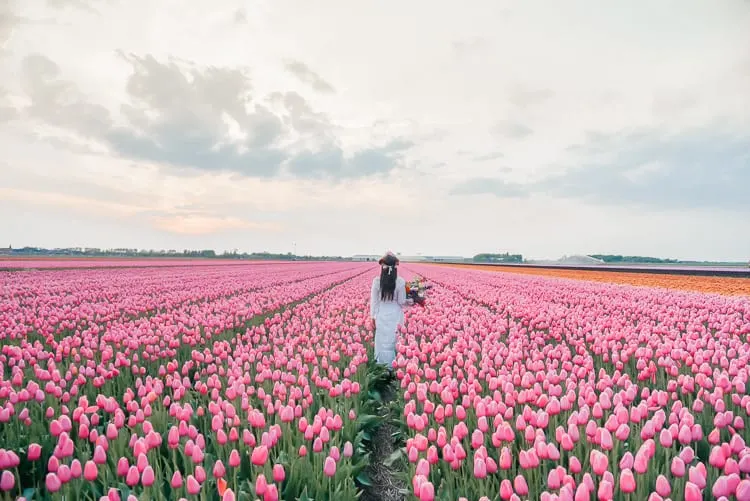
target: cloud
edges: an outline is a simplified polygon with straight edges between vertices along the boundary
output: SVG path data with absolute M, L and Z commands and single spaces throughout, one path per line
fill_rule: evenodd
M 263 231 L 280 231 L 280 226 L 266 223 L 258 223 L 235 217 L 223 217 L 198 214 L 166 214 L 164 215 L 154 215 L 150 219 L 154 228 L 170 233 L 185 235 L 208 235 L 240 230 Z
M 4 89 L 0 87 L 0 124 L 10 121 L 14 119 L 18 118 L 19 114 L 17 108 L 7 101 L 6 92 Z
M 509 139 L 523 139 L 533 134 L 533 131 L 527 126 L 519 122 L 509 121 L 501 121 L 493 126 L 491 130 L 493 133 Z
M 119 117 L 113 115 L 103 106 L 89 102 L 75 85 L 61 78 L 61 70 L 55 62 L 41 54 L 31 54 L 22 61 L 22 85 L 31 102 L 26 111 L 30 117 L 103 145 L 121 158 L 167 165 L 183 172 L 233 172 L 252 177 L 273 177 L 286 172 L 304 177 L 341 176 L 352 178 L 389 172 L 398 166 L 398 154 L 411 145 L 399 138 L 382 147 L 366 148 L 353 152 L 348 161 L 334 133 L 335 127 L 324 114 L 316 113 L 303 97 L 294 92 L 272 93 L 264 102 L 281 108 L 278 112 L 253 97 L 250 79 L 242 70 L 221 67 L 185 68 L 174 61 L 160 62 L 152 56 L 122 55 L 133 69 L 125 88 L 129 100 L 121 106 Z
M 103 200 L 88 197 L 34 190 L 30 190 L 7 188 L 0 188 L 0 199 L 7 201 L 36 205 L 72 209 L 80 213 L 94 212 L 99 215 L 106 215 L 110 217 L 122 217 L 133 216 L 147 210 L 147 207 L 134 205 L 130 203 L 122 203 Z
M 502 198 L 524 196 L 536 193 L 562 198 L 577 199 L 590 204 L 631 207 L 658 210 L 676 210 L 715 209 L 744 212 L 750 210 L 750 197 L 746 194 L 750 182 L 750 134 L 731 133 L 716 126 L 673 133 L 658 129 L 644 129 L 608 135 L 591 133 L 584 143 L 573 148 L 575 166 L 566 168 L 563 172 L 528 184 L 508 183 L 496 179 L 474 178 L 463 182 L 450 192 L 455 195 L 492 194 Z
M 509 183 L 500 179 L 482 177 L 478 177 L 463 181 L 450 189 L 449 194 L 454 195 L 492 195 L 499 198 L 524 198 L 528 195 L 528 191 L 521 185 L 513 183 Z
M 21 20 L 12 7 L 12 3 L 10 0 L 6 0 L 0 3 L 0 57 L 6 45 L 10 40 L 13 34 L 19 25 Z
M 537 105 L 549 100 L 554 96 L 554 92 L 549 89 L 531 88 L 521 85 L 516 84 L 511 87 L 508 92 L 510 103 L 519 108 L 526 108 Z
M 305 178 L 333 178 L 333 180 L 340 180 L 365 176 L 372 176 L 386 174 L 397 168 L 402 157 L 402 153 L 412 147 L 412 143 L 400 140 L 395 140 L 381 147 L 375 147 L 362 150 L 347 158 L 341 148 L 335 145 L 330 145 L 318 151 L 307 151 L 298 155 L 290 161 L 289 166 L 290 170 L 295 176 Z
M 452 48 L 458 57 L 463 57 L 477 51 L 488 48 L 488 40 L 482 37 L 476 37 L 468 39 L 455 41 L 452 44 Z
M 24 110 L 33 118 L 39 119 L 50 125 L 75 132 L 85 137 L 92 137 L 112 127 L 112 122 L 108 111 L 102 106 L 88 103 L 72 83 L 60 79 L 60 69 L 56 63 L 44 56 L 36 54 L 25 57 L 21 66 L 21 83 L 32 103 Z
M 598 204 L 623 204 L 659 209 L 721 209 L 745 211 L 750 210 L 750 198 L 747 194 L 747 188 L 750 184 L 750 133 L 730 133 L 717 124 L 712 126 L 673 133 L 651 128 L 609 135 L 597 134 L 575 150 L 580 154 L 580 165 L 562 174 L 548 178 L 536 184 L 535 188 L 559 196 L 581 199 Z
M 247 15 L 246 11 L 242 8 L 238 8 L 234 13 L 234 22 L 238 24 L 243 24 L 247 23 Z
M 106 3 L 106 0 L 47 0 L 47 5 L 54 8 L 75 8 L 89 11 L 93 13 L 97 13 L 98 12 L 95 7 L 96 4 Z
M 504 158 L 505 155 L 501 152 L 494 152 L 476 156 L 472 159 L 476 162 L 482 162 L 500 159 L 500 158 Z
M 298 79 L 307 84 L 317 91 L 323 93 L 334 93 L 335 91 L 334 87 L 306 65 L 301 62 L 293 60 L 288 60 L 285 64 L 285 69 L 298 78 Z

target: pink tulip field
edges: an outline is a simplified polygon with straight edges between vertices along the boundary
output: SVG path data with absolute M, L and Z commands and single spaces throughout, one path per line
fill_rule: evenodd
M 143 266 L 0 272 L 0 498 L 35 500 L 320 500 L 391 499 L 371 472 L 376 467 L 389 471 L 391 484 L 403 487 L 399 499 L 438 500 L 705 500 L 750 501 L 750 449 L 748 376 L 750 353 L 750 298 L 413 264 L 401 264 L 401 276 L 423 275 L 432 286 L 425 307 L 408 307 L 399 340 L 393 378 L 373 361 L 373 326 L 368 317 L 370 285 L 379 268 L 371 263 L 309 263 Z M 389 426 L 395 452 L 377 465 L 374 453 L 377 432 Z

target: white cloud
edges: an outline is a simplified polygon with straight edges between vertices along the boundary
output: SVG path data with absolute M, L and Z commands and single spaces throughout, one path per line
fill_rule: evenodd
M 335 1 L 322 3 L 226 0 L 219 10 L 213 1 L 34 0 L 11 3 L 0 14 L 0 120 L 2 209 L 13 210 L 26 224 L 2 218 L 0 233 L 16 245 L 59 245 L 51 240 L 164 248 L 178 246 L 286 250 L 297 240 L 298 250 L 325 253 L 369 252 L 392 246 L 406 252 L 465 254 L 495 250 L 519 251 L 531 257 L 552 257 L 579 252 L 605 252 L 745 260 L 750 244 L 735 222 L 750 218 L 746 203 L 728 204 L 707 196 L 688 209 L 675 192 L 658 204 L 659 185 L 679 169 L 678 146 L 719 123 L 729 139 L 750 138 L 750 50 L 747 45 L 750 5 L 740 0 L 710 4 L 702 1 L 631 2 L 622 6 L 587 0 L 553 3 L 540 0 L 518 3 L 483 0 L 460 6 L 449 2 Z M 712 194 L 733 190 L 749 160 L 738 157 L 737 148 L 716 148 L 703 154 L 692 148 L 702 163 L 692 162 L 685 175 L 705 180 L 715 154 L 735 155 L 715 160 L 732 166 L 711 184 Z M 675 138 L 666 154 L 656 141 L 638 150 L 638 164 L 626 168 L 611 158 L 628 150 L 597 151 L 600 139 L 641 132 L 655 136 L 663 131 Z M 601 204 L 590 190 L 615 170 L 643 189 Z M 548 180 L 583 182 L 573 174 L 582 165 L 592 180 L 588 190 L 553 187 Z M 35 94 L 21 75 L 40 77 L 45 67 L 57 71 Z M 65 217 L 74 218 L 65 234 L 58 229 Z M 522 186 L 527 196 L 505 198 Z M 713 246 L 695 235 L 716 236 Z

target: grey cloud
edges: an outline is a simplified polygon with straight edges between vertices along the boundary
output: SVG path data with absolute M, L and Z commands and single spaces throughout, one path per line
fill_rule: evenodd
M 283 118 L 286 124 L 296 130 L 299 134 L 323 140 L 329 141 L 333 140 L 332 136 L 333 128 L 329 118 L 324 114 L 315 112 L 309 104 L 302 96 L 295 92 L 288 92 L 284 93 L 278 92 L 270 95 L 270 101 L 279 105 L 289 113 Z
M 290 60 L 285 63 L 285 68 L 303 82 L 309 85 L 319 92 L 324 93 L 334 93 L 335 91 L 334 87 L 306 65 L 306 64 L 298 61 Z
M 686 92 L 673 91 L 671 92 L 661 92 L 656 94 L 652 101 L 652 109 L 655 115 L 662 117 L 673 118 L 694 107 L 700 101 L 696 95 Z
M 241 8 L 240 8 L 235 11 L 234 15 L 234 19 L 235 23 L 239 24 L 243 24 L 247 22 L 247 14 L 245 10 Z
M 308 150 L 298 155 L 288 163 L 288 170 L 297 177 L 310 178 L 324 178 L 345 179 L 366 176 L 374 176 L 386 174 L 398 167 L 402 159 L 402 153 L 412 147 L 412 143 L 401 140 L 395 140 L 381 147 L 368 148 L 355 152 L 350 158 L 346 158 L 342 149 L 337 145 L 331 144 L 316 152 Z
M 0 123 L 7 122 L 16 119 L 19 115 L 17 110 L 12 106 L 3 104 L 0 101 Z
M 539 104 L 551 98 L 554 94 L 550 89 L 532 89 L 519 85 L 514 85 L 509 91 L 509 101 L 515 106 L 519 108 L 525 108 Z
M 592 133 L 584 143 L 569 149 L 577 158 L 577 166 L 559 174 L 525 185 L 508 183 L 487 179 L 472 179 L 453 189 L 452 194 L 492 193 L 500 196 L 521 196 L 525 194 L 540 193 L 556 197 L 577 199 L 600 205 L 630 206 L 656 210 L 718 209 L 745 212 L 750 211 L 750 198 L 747 191 L 750 181 L 750 133 L 733 134 L 722 130 L 720 125 L 673 134 L 653 129 L 642 129 L 610 135 Z
M 509 139 L 523 139 L 534 133 L 529 127 L 519 122 L 511 121 L 501 121 L 491 128 L 491 132 Z
M 476 38 L 464 40 L 455 41 L 452 43 L 452 47 L 457 56 L 461 57 L 475 51 L 480 50 L 488 46 L 488 41 L 484 38 L 480 37 L 476 37 Z
M 452 195 L 471 195 L 488 194 L 493 195 L 499 198 L 523 198 L 529 195 L 524 186 L 514 183 L 509 183 L 500 179 L 483 177 L 481 178 L 474 178 L 466 180 L 452 187 L 449 193 Z
M 93 136 L 110 127 L 112 122 L 108 111 L 101 106 L 86 102 L 84 98 L 72 84 L 59 79 L 60 70 L 56 63 L 44 56 L 36 54 L 28 56 L 22 61 L 21 70 L 21 83 L 32 103 L 25 109 L 28 114 L 55 126 L 69 129 L 88 137 Z
M 6 101 L 6 97 L 7 91 L 0 86 L 0 124 L 14 119 L 19 116 L 18 110 L 12 105 Z
M 504 154 L 501 152 L 496 152 L 492 153 L 488 153 L 483 155 L 478 155 L 472 158 L 476 162 L 482 162 L 500 159 L 500 158 L 504 158 Z
M 96 8 L 97 5 L 108 2 L 110 0 L 47 0 L 47 5 L 51 7 L 60 9 L 71 8 L 85 10 L 95 14 L 99 14 L 99 12 Z
M 249 175 L 268 176 L 278 173 L 278 166 L 288 155 L 275 146 L 284 132 L 282 121 L 264 106 L 257 104 L 250 106 L 250 81 L 240 70 L 211 67 L 202 72 L 193 69 L 188 76 L 173 62 L 162 64 L 150 56 L 142 57 L 128 56 L 135 71 L 127 82 L 126 89 L 134 104 L 123 106 L 122 111 L 129 123 L 129 127 L 112 127 L 106 135 L 106 141 L 113 149 L 124 157 L 190 167 L 202 170 L 230 170 Z M 243 137 L 239 145 L 224 144 L 230 128 L 226 118 L 233 120 L 242 132 Z
M 731 134 L 716 126 L 673 134 L 657 130 L 637 130 L 621 134 L 592 136 L 590 140 L 577 148 L 583 158 L 578 167 L 558 176 L 537 183 L 536 189 L 555 195 L 582 199 L 601 204 L 627 204 L 662 209 L 718 208 L 732 210 L 750 210 L 750 198 L 746 192 L 750 182 L 750 134 Z
M 20 17 L 17 15 L 12 7 L 12 3 L 10 0 L 6 0 L 0 3 L 0 54 L 1 56 L 5 46 L 12 36 L 16 28 L 17 28 L 21 21 Z
M 121 107 L 122 123 L 116 122 L 106 108 L 89 102 L 72 83 L 62 80 L 60 68 L 46 56 L 35 54 L 25 58 L 22 64 L 22 83 L 31 103 L 25 110 L 30 117 L 100 143 L 122 158 L 159 163 L 182 172 L 199 171 L 225 171 L 248 176 L 269 177 L 282 173 L 286 162 L 290 171 L 301 175 L 359 177 L 390 171 L 398 165 L 398 154 L 412 145 L 402 140 L 395 140 L 382 148 L 364 149 L 345 161 L 333 133 L 334 127 L 326 116 L 315 112 L 301 96 L 295 93 L 275 93 L 266 100 L 280 105 L 286 111 L 280 116 L 264 105 L 251 99 L 251 86 L 248 77 L 241 70 L 211 67 L 201 71 L 194 69 L 186 71 L 173 62 L 162 63 L 150 56 L 123 55 L 134 69 L 125 86 L 130 101 Z M 287 138 L 291 130 L 317 144 L 327 145 L 319 154 L 305 150 L 296 157 L 289 148 Z M 242 137 L 229 141 L 230 121 L 236 125 Z

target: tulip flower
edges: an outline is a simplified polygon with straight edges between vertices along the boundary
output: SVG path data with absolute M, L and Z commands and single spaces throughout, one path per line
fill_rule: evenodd
M 0 475 L 0 490 L 6 492 L 10 491 L 14 488 L 15 484 L 15 478 L 13 474 L 9 471 L 5 470 Z
M 328 456 L 324 462 L 323 472 L 326 476 L 331 477 L 335 475 L 336 471 L 336 462 L 332 457 Z

